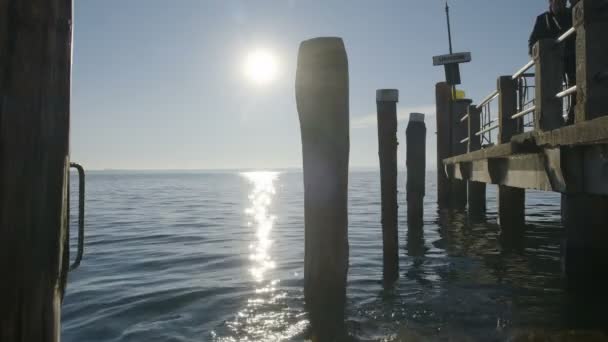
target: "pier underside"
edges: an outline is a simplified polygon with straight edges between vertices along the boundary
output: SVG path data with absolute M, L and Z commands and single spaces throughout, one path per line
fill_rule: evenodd
M 514 136 L 509 143 L 497 145 L 443 160 L 448 178 L 502 185 L 520 188 L 576 194 L 581 193 L 601 195 L 608 195 L 608 116 L 595 119 L 547 132 L 533 131 Z

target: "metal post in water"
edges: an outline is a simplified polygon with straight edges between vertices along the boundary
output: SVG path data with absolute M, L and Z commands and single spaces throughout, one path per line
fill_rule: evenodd
M 67 276 L 68 266 L 67 191 L 69 164 L 70 91 L 72 44 L 72 0 L 5 0 L 1 4 L 0 20 L 3 24 L 0 34 L 0 265 L 2 276 L 0 283 L 0 341 L 28 341 L 59 342 L 61 307 Z
M 347 198 L 349 151 L 349 91 L 347 55 L 341 38 L 325 37 L 308 40 L 301 43 L 299 50 L 296 79 L 296 99 L 301 131 L 303 159 L 305 202 L 305 301 L 312 328 L 313 338 L 322 341 L 333 341 L 344 335 L 344 315 L 349 252 L 348 237 Z
M 385 284 L 389 284 L 395 281 L 398 277 L 399 264 L 398 255 L 398 215 L 397 192 L 397 113 L 396 105 L 398 101 L 398 90 L 394 89 L 381 89 L 376 92 L 379 154 L 381 181 L 382 233 L 383 231 L 383 276 Z
M 425 192 L 426 160 L 426 128 L 424 120 L 424 114 L 418 113 L 411 113 L 406 131 L 406 146 L 407 154 L 406 158 L 407 176 L 407 199 L 408 229 L 420 229 L 423 224 L 423 203 Z

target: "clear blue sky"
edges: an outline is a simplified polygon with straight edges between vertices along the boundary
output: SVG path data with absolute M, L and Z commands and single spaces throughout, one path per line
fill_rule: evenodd
M 375 90 L 379 88 L 400 88 L 399 116 L 405 119 L 410 111 L 425 111 L 429 133 L 429 168 L 434 168 L 434 84 L 444 79 L 443 68 L 432 67 L 431 56 L 448 52 L 443 0 L 173 0 L 80 0 L 75 2 L 74 49 L 71 142 L 72 159 L 91 169 L 194 169 L 239 168 L 268 169 L 301 166 L 300 134 L 294 94 L 294 77 L 298 46 L 302 40 L 320 36 L 339 36 L 344 39 L 349 57 L 351 100 L 351 166 L 376 166 L 378 162 L 375 118 Z M 527 61 L 527 41 L 535 16 L 547 9 L 546 0 L 451 0 L 455 51 L 472 51 L 474 61 L 462 68 L 463 88 L 475 102 L 494 89 L 497 76 L 512 73 Z M 246 55 L 259 47 L 275 52 L 279 62 L 279 75 L 275 81 L 263 86 L 255 85 L 243 76 L 242 68 Z M 399 122 L 400 168 L 404 165 L 405 120 Z

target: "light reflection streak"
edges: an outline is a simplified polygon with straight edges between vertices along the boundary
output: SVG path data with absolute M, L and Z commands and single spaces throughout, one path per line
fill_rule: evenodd
M 245 211 L 252 221 L 248 222 L 256 229 L 256 236 L 257 240 L 249 246 L 251 251 L 249 258 L 253 263 L 250 273 L 258 283 L 265 280 L 265 274 L 276 266 L 269 253 L 272 244 L 271 233 L 276 216 L 269 214 L 269 208 L 272 202 L 272 198 L 276 192 L 274 185 L 275 180 L 279 177 L 277 172 L 248 172 L 243 174 L 250 182 L 254 186 L 249 196 L 250 206 Z
M 248 299 L 245 307 L 237 313 L 235 320 L 227 323 L 228 327 L 236 337 L 214 338 L 215 341 L 288 341 L 303 333 L 309 321 L 299 316 L 300 311 L 294 308 L 288 303 L 289 299 L 286 291 L 279 289 L 279 280 L 270 278 L 271 271 L 277 266 L 271 254 L 273 244 L 272 231 L 276 218 L 271 212 L 271 207 L 276 190 L 275 183 L 279 177 L 279 172 L 248 172 L 241 175 L 253 186 L 249 195 L 249 205 L 245 212 L 248 218 L 247 226 L 254 230 L 255 236 L 254 240 L 249 246 L 249 259 L 251 263 L 249 271 L 255 286 L 252 296 Z

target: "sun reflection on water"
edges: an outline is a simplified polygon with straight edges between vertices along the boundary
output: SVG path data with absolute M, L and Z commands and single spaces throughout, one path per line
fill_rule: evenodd
M 251 187 L 248 198 L 250 203 L 244 212 L 247 218 L 247 225 L 254 233 L 253 240 L 249 246 L 249 258 L 251 265 L 247 268 L 252 278 L 254 288 L 243 309 L 236 313 L 234 320 L 226 322 L 226 326 L 230 331 L 231 337 L 221 337 L 212 333 L 213 340 L 218 342 L 247 341 L 289 341 L 302 335 L 309 323 L 299 305 L 302 300 L 300 293 L 294 294 L 279 286 L 280 281 L 276 279 L 277 274 L 271 271 L 275 269 L 276 264 L 271 254 L 274 241 L 272 231 L 275 222 L 277 218 L 272 212 L 273 199 L 276 193 L 275 184 L 279 180 L 280 172 L 247 172 L 241 174 L 249 183 Z
M 266 271 L 273 269 L 276 265 L 269 253 L 272 244 L 271 233 L 276 216 L 270 214 L 269 209 L 272 202 L 272 198 L 276 192 L 274 183 L 278 176 L 278 172 L 248 172 L 243 174 L 252 184 L 253 188 L 249 195 L 250 207 L 244 211 L 249 217 L 248 225 L 254 227 L 256 234 L 256 241 L 249 246 L 251 253 L 249 257 L 253 264 L 250 270 L 251 274 L 257 282 L 262 282 L 265 278 Z

